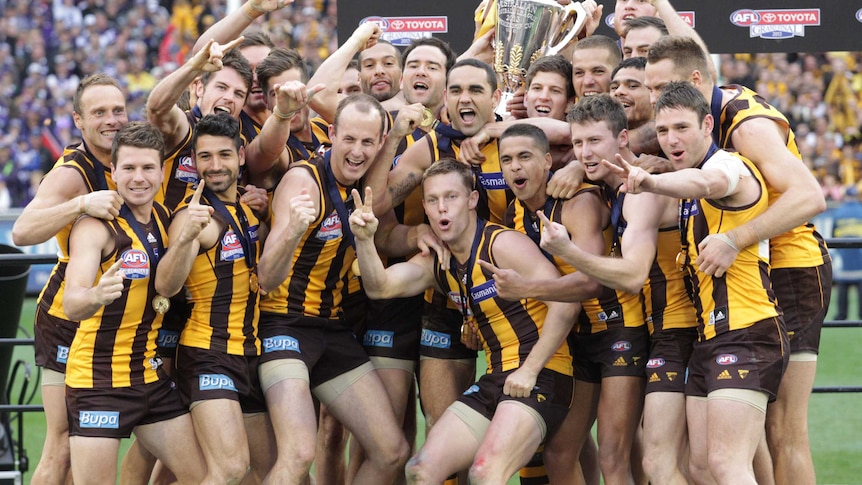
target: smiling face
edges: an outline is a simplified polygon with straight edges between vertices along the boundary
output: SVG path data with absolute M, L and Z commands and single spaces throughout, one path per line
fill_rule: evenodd
M 485 124 L 495 121 L 494 110 L 500 99 L 500 91 L 490 86 L 485 70 L 475 66 L 463 65 L 450 70 L 446 92 L 446 105 L 453 127 L 467 136 L 475 135 Z
M 567 79 L 559 74 L 554 72 L 544 71 L 535 74 L 526 92 L 524 103 L 529 117 L 546 117 L 554 119 L 564 120 L 566 107 L 569 100 L 567 96 Z
M 412 50 L 405 62 L 401 84 L 401 89 L 407 102 L 411 104 L 420 103 L 435 112 L 442 104 L 446 81 L 446 55 L 438 48 L 428 45 L 423 45 Z
M 134 207 L 142 206 L 151 203 L 161 187 L 163 179 L 163 172 L 159 150 L 130 146 L 119 146 L 117 153 L 116 165 L 112 165 L 112 177 L 117 186 L 117 191 L 127 205 Z
M 128 116 L 126 110 L 126 101 L 121 91 L 113 85 L 93 85 L 83 90 L 79 101 L 81 113 L 73 113 L 73 118 L 75 125 L 81 132 L 83 140 L 95 155 L 105 155 L 109 160 L 114 137 L 120 129 L 128 123 Z
M 499 147 L 499 158 L 504 178 L 516 197 L 527 204 L 531 209 L 540 207 L 544 203 L 546 184 L 552 161 L 550 153 L 542 153 L 541 148 L 537 146 L 533 139 L 527 136 L 510 136 L 500 140 Z
M 572 60 L 573 83 L 577 97 L 582 97 L 609 92 L 612 71 L 615 66 L 607 50 L 603 48 L 583 48 L 575 51 Z
M 194 152 L 196 168 L 210 190 L 220 196 L 224 194 L 228 196 L 227 201 L 235 198 L 236 188 L 240 166 L 244 164 L 244 148 L 237 149 L 233 139 L 222 136 L 202 135 L 197 138 L 196 147 Z
M 400 54 L 394 46 L 383 43 L 379 43 L 374 46 L 361 52 L 360 57 L 360 77 L 362 92 L 371 95 L 381 102 L 390 99 L 399 93 L 402 73 L 400 61 Z
M 226 112 L 237 119 L 244 106 L 248 92 L 246 83 L 237 71 L 227 66 L 221 70 L 214 73 L 206 85 L 197 84 L 196 93 L 199 100 L 199 105 L 203 116 L 217 112 Z
M 623 37 L 625 26 L 625 22 L 633 18 L 647 16 L 656 16 L 657 12 L 656 8 L 650 0 L 617 0 L 615 5 L 614 14 L 614 29 L 619 36 Z
M 656 134 L 662 150 L 677 170 L 697 166 L 704 158 L 712 142 L 712 136 L 713 120 L 711 115 L 706 115 L 703 122 L 699 122 L 698 116 L 693 110 L 680 108 L 666 108 L 660 110 L 656 115 Z
M 423 205 L 431 227 L 434 233 L 444 242 L 451 246 L 466 238 L 472 238 L 473 234 L 466 234 L 470 226 L 471 215 L 470 211 L 475 209 L 478 201 L 478 192 L 465 187 L 459 175 L 455 173 L 448 173 L 427 177 L 423 183 Z
M 591 121 L 593 122 L 571 124 L 573 149 L 576 159 L 580 161 L 584 167 L 587 177 L 592 181 L 608 181 L 611 177 L 610 171 L 600 163 L 604 159 L 616 163 L 615 156 L 622 149 L 626 147 L 628 142 L 626 129 L 622 131 L 615 137 L 607 121 Z
M 650 102 L 650 94 L 644 83 L 645 77 L 645 71 L 630 67 L 618 69 L 610 86 L 611 94 L 624 106 L 629 128 L 633 129 L 652 119 L 652 106 Z
M 364 112 L 359 111 L 354 103 L 345 107 L 337 119 L 338 126 L 331 125 L 329 131 L 330 138 L 332 142 L 331 166 L 335 177 L 342 185 L 349 186 L 362 178 L 374 160 L 383 143 L 384 137 L 381 136 L 381 121 L 379 113 L 375 110 Z

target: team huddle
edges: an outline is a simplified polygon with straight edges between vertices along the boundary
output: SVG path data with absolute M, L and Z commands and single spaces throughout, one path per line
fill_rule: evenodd
M 604 10 L 592 0 L 584 1 L 585 31 L 570 49 L 532 61 L 522 88 L 501 105 L 487 2 L 478 9 L 474 44 L 459 56 L 439 38 L 418 39 L 403 51 L 381 39 L 378 25 L 364 23 L 312 74 L 296 51 L 275 47 L 265 34 L 248 29 L 255 19 L 285 5 L 279 0 L 249 0 L 202 35 L 188 61 L 158 83 L 148 98 L 144 122 L 129 122 L 123 92 L 114 78 L 98 73 L 81 81 L 72 104 L 82 143 L 67 147 L 13 227 L 15 244 L 38 244 L 56 236 L 62 255 L 39 299 L 34 327 L 48 434 L 32 483 L 73 483 L 504 484 L 519 472 L 523 484 L 815 484 L 808 441 L 807 408 L 831 283 L 831 261 L 824 242 L 808 220 L 826 208 L 819 185 L 803 163 L 786 117 L 747 87 L 719 85 L 705 44 L 665 0 L 616 0 L 617 40 L 594 34 Z M 415 450 L 417 390 L 428 438 Z M 120 439 L 136 437 L 118 470 Z M 486 370 L 475 380 L 478 350 L 484 351 Z

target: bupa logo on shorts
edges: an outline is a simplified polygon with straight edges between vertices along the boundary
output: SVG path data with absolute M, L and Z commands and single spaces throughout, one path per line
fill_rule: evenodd
M 79 426 L 83 428 L 119 429 L 119 423 L 120 413 L 116 411 L 79 411 Z
M 233 229 L 229 228 L 223 237 L 221 245 L 222 245 L 220 256 L 221 261 L 234 261 L 244 257 L 244 252 L 240 241 Z
M 300 352 L 300 348 L 298 340 L 292 337 L 282 335 L 273 337 L 263 338 L 262 343 L 264 352 L 285 351 L 289 351 Z
M 652 358 L 648 360 L 646 367 L 649 368 L 658 368 L 662 366 L 666 363 L 664 359 L 660 358 Z
M 333 211 L 323 222 L 315 237 L 320 240 L 327 241 L 342 237 L 342 223 L 336 211 Z
M 363 346 L 380 347 L 392 348 L 394 343 L 394 332 L 389 331 L 369 330 L 365 334 L 363 340 Z
M 611 350 L 617 352 L 623 352 L 631 350 L 632 344 L 628 341 L 621 340 L 616 342 L 611 345 Z
M 249 226 L 248 231 L 250 242 L 253 244 L 259 241 L 259 225 L 252 225 L 254 226 Z
M 483 301 L 497 296 L 497 288 L 493 279 L 479 285 L 475 286 L 470 289 L 470 296 L 475 305 Z
M 130 279 L 143 279 L 149 277 L 149 257 L 145 251 L 134 249 L 128 249 L 121 256 L 121 260 L 122 260 L 120 268 L 125 278 Z
M 167 330 L 163 328 L 159 330 L 157 341 L 157 346 L 160 348 L 164 348 L 168 349 L 177 347 L 180 333 L 176 331 Z
M 735 364 L 738 360 L 737 356 L 733 354 L 722 354 L 716 358 L 716 363 L 720 365 L 730 365 Z
M 474 384 L 469 387 L 463 394 L 464 395 L 469 395 L 477 392 L 480 390 L 478 385 Z
M 225 374 L 204 374 L 199 376 L 199 390 L 203 391 L 212 390 L 227 390 L 236 392 L 237 390 L 233 380 Z
M 451 339 L 449 335 L 444 333 L 432 331 L 427 329 L 422 329 L 421 340 L 421 346 L 444 349 L 449 349 L 451 346 Z
M 477 174 L 477 176 L 479 182 L 482 187 L 487 190 L 505 190 L 509 188 L 503 176 L 502 172 L 487 172 L 483 173 L 481 172 Z
M 179 180 L 188 184 L 197 184 L 199 179 L 195 164 L 190 156 L 180 157 L 175 174 L 175 179 Z
M 599 312 L 597 316 L 599 321 L 608 322 L 616 320 L 620 320 L 622 316 L 621 307 L 615 307 L 605 311 Z
M 726 321 L 727 317 L 727 307 L 721 307 L 714 310 L 710 312 L 708 325 L 714 325 Z
M 66 364 L 67 362 L 70 348 L 66 346 L 57 345 L 57 354 L 56 361 L 59 363 Z

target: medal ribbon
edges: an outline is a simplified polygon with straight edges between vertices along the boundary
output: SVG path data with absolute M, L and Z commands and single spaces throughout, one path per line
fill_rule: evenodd
M 466 264 L 466 268 L 464 276 L 464 281 L 458 276 L 457 267 L 457 262 L 453 255 L 450 259 L 450 266 L 449 271 L 458 283 L 460 298 L 461 296 L 461 310 L 465 323 L 470 317 L 467 311 L 470 299 L 470 290 L 472 287 L 472 271 L 475 265 L 476 256 L 482 232 L 486 224 L 485 220 L 477 219 L 477 225 L 471 249 L 470 255 Z
M 524 227 L 526 235 L 538 246 L 546 258 L 553 263 L 553 256 L 543 249 L 542 250 L 540 244 L 541 238 L 541 226 L 542 222 L 540 220 L 536 220 L 537 227 L 533 225 L 533 220 L 528 208 L 519 201 L 515 202 L 524 206 Z M 556 200 L 550 197 L 548 197 L 545 202 L 542 211 L 549 220 L 552 220 L 552 214 L 554 205 Z
M 324 168 L 326 179 L 327 190 L 331 200 L 341 221 L 343 238 L 349 244 L 355 248 L 354 237 L 349 225 L 349 210 L 353 210 L 353 201 L 352 196 L 348 191 L 347 200 L 343 201 L 338 187 L 338 183 L 331 169 L 331 150 L 324 155 Z M 346 207 L 349 203 L 350 208 Z
M 101 190 L 108 190 L 108 186 L 107 184 L 104 165 L 91 153 L 86 143 L 82 141 L 82 146 L 87 157 L 93 164 L 94 173 L 96 177 L 98 186 L 94 187 L 94 191 Z

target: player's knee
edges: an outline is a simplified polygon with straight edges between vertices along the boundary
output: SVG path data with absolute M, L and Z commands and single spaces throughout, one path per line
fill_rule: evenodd
M 403 468 L 409 457 L 410 450 L 409 446 L 403 436 L 399 435 L 397 439 L 387 440 L 384 446 L 380 449 L 378 453 L 370 453 L 368 459 L 375 461 L 384 468 L 397 470 Z
M 405 469 L 406 478 L 408 484 L 416 484 L 429 483 L 432 477 L 429 465 L 419 452 L 408 460 Z

